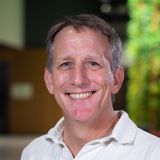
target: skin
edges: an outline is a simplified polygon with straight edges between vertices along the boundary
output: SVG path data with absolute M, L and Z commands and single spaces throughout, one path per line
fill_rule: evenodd
M 63 134 L 65 142 L 73 155 L 75 157 L 82 147 L 88 142 L 95 139 L 102 137 L 111 133 L 112 129 L 117 121 L 118 117 L 112 106 L 111 97 L 112 94 L 116 94 L 119 90 L 122 84 L 124 76 L 123 68 L 119 67 L 114 74 L 111 70 L 110 64 L 107 58 L 109 55 L 109 46 L 107 37 L 106 37 L 99 33 L 94 31 L 87 28 L 78 32 L 74 28 L 70 27 L 64 27 L 56 36 L 54 42 L 53 54 L 53 58 L 52 73 L 45 69 L 44 79 L 48 90 L 50 94 L 53 94 L 57 102 L 61 108 L 63 112 L 65 120 L 64 123 L 64 132 Z

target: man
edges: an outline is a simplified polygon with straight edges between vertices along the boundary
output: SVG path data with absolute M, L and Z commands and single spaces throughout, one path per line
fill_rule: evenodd
M 101 19 L 93 15 L 82 14 L 81 15 L 66 17 L 63 21 L 52 27 L 49 33 L 47 42 L 48 54 L 48 62 L 45 71 L 44 77 L 47 88 L 50 94 L 54 95 L 56 100 L 63 112 L 64 117 L 47 134 L 36 139 L 28 146 L 24 150 L 22 154 L 21 160 L 77 160 L 121 160 L 119 159 L 128 160 L 150 160 L 154 160 L 159 159 L 160 147 L 160 139 L 147 133 L 138 128 L 129 118 L 127 114 L 123 111 L 113 111 L 112 98 L 120 89 L 124 78 L 124 73 L 123 68 L 120 63 L 122 53 L 121 42 L 118 36 L 112 27 L 107 23 Z

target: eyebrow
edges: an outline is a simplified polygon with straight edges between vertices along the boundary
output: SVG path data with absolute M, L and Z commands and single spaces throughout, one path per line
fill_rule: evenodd
M 101 62 L 103 61 L 100 56 L 92 55 L 86 55 L 84 58 L 84 60 L 92 60 L 97 61 L 97 60 Z M 64 61 L 71 61 L 75 59 L 73 57 L 69 55 L 70 56 L 66 56 L 57 58 L 58 63 L 59 62 Z
M 84 59 L 90 59 L 88 60 L 92 59 L 90 60 L 96 60 L 101 58 L 98 56 L 93 56 L 90 55 Z
M 57 58 L 57 61 L 65 61 L 74 59 L 70 56 L 66 56 L 68 57 L 61 57 Z

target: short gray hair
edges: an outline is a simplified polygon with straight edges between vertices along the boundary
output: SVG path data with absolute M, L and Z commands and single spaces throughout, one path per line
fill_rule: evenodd
M 66 27 L 71 26 L 78 31 L 81 29 L 86 28 L 88 28 L 100 33 L 108 38 L 108 40 L 110 47 L 111 54 L 110 57 L 110 62 L 111 68 L 113 72 L 117 69 L 120 64 L 121 59 L 122 55 L 122 48 L 121 41 L 118 35 L 114 29 L 105 21 L 99 17 L 96 16 L 91 14 L 79 14 L 81 15 L 68 16 L 64 17 L 64 19 L 60 22 L 55 25 L 52 26 L 48 34 L 47 41 L 47 46 L 48 58 L 46 67 L 50 72 L 52 71 L 53 55 L 52 50 L 55 37 L 62 29 Z

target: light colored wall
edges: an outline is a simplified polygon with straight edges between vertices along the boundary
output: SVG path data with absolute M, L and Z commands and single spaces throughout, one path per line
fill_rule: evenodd
M 18 48 L 22 48 L 24 45 L 24 31 L 25 27 L 24 22 L 25 22 L 24 17 L 24 0 L 0 0 L 0 44 L 3 44 L 11 47 Z

